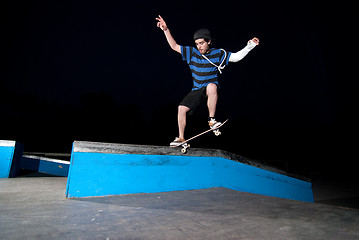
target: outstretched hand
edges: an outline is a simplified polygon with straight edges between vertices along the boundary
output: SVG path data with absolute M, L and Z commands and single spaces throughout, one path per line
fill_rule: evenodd
M 158 18 L 155 19 L 159 22 L 157 22 L 157 28 L 158 26 L 161 30 L 166 31 L 168 28 L 166 23 L 160 15 L 159 14 Z
M 250 40 L 252 41 L 257 45 L 259 45 L 259 39 L 255 37 L 252 39 Z

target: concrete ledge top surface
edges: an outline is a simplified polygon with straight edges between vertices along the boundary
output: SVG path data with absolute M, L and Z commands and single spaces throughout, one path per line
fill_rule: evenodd
M 23 154 L 23 156 L 21 157 L 35 160 L 42 160 L 55 163 L 65 164 L 69 164 L 69 161 L 62 160 L 58 159 L 50 158 L 39 156 L 33 155 Z
M 193 148 L 189 148 L 187 154 L 182 154 L 179 147 L 174 148 L 167 146 L 137 145 L 131 144 L 107 143 L 99 142 L 81 141 L 74 141 L 73 148 L 73 152 L 103 153 L 114 154 L 131 154 L 154 155 L 167 155 L 178 156 L 201 157 L 219 157 L 239 162 L 248 165 L 284 175 L 297 178 L 305 181 L 309 181 L 309 179 L 303 176 L 300 176 L 288 173 L 287 172 L 262 163 L 256 160 L 252 160 L 223 150 L 215 149 Z
M 5 140 L 0 140 L 0 147 L 14 147 L 16 143 L 15 141 Z

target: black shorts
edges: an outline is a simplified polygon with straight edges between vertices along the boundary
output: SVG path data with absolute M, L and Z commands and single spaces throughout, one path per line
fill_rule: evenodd
M 200 88 L 202 89 L 192 91 L 185 96 L 181 102 L 180 105 L 185 106 L 191 109 L 191 112 L 195 111 L 198 106 L 204 102 L 207 98 L 206 87 Z

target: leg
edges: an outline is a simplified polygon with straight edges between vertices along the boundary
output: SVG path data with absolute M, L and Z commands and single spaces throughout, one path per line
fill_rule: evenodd
M 187 112 L 191 109 L 186 106 L 180 105 L 178 108 L 178 124 L 179 134 L 179 138 L 184 139 L 184 133 L 186 125 L 186 120 Z
M 208 98 L 207 103 L 209 113 L 209 117 L 215 118 L 213 117 L 215 117 L 217 101 L 218 99 L 217 86 L 218 85 L 211 83 L 207 86 L 206 91 L 206 93 Z

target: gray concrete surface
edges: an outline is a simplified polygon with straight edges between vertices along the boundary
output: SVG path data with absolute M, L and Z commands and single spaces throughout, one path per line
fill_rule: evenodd
M 66 178 L 46 177 L 22 177 L 10 179 L 0 179 L 0 238 L 5 240 L 10 239 L 182 239 L 320 239 L 359 239 L 359 210 L 322 204 L 301 202 L 257 195 L 220 188 L 162 193 L 130 195 L 109 197 L 74 199 L 65 199 Z M 325 195 L 321 195 L 323 201 Z

